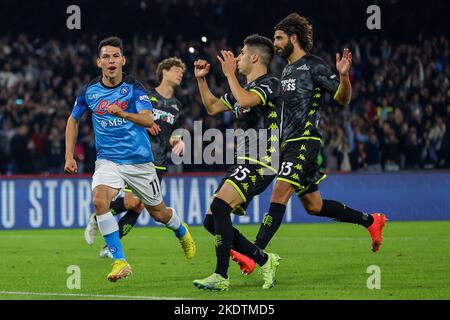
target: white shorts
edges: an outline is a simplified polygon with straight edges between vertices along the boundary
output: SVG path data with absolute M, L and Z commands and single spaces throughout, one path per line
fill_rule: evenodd
M 105 185 L 122 191 L 124 188 L 126 183 L 136 196 L 140 198 L 143 203 L 152 206 L 159 205 L 162 201 L 161 189 L 155 168 L 153 163 L 136 164 L 128 165 L 119 165 L 107 160 L 102 159 L 95 162 L 95 171 L 92 180 L 92 191 L 99 185 Z

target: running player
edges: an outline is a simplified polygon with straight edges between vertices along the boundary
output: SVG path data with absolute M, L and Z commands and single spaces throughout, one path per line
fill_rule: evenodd
M 265 253 L 244 237 L 232 224 L 230 214 L 234 211 L 243 212 L 252 198 L 262 192 L 273 180 L 277 171 L 272 165 L 272 161 L 279 151 L 274 145 L 278 146 L 279 116 L 278 110 L 281 104 L 281 85 L 278 79 L 267 74 L 268 67 L 274 55 L 274 49 L 270 39 L 257 35 L 251 35 L 245 39 L 243 48 L 237 60 L 230 51 L 222 51 L 218 58 L 222 66 L 222 70 L 228 81 L 231 91 L 220 98 L 215 97 L 209 88 L 205 78 L 211 66 L 204 60 L 197 60 L 194 65 L 196 76 L 202 101 L 209 115 L 214 115 L 228 111 L 234 112 L 237 119 L 237 128 L 243 130 L 238 140 L 235 159 L 237 163 L 231 167 L 217 190 L 209 211 L 205 218 L 204 225 L 207 230 L 215 236 L 216 254 L 217 259 L 216 270 L 211 276 L 193 281 L 195 286 L 201 289 L 225 291 L 229 289 L 230 284 L 227 273 L 229 265 L 230 251 L 232 247 L 236 250 L 252 258 L 259 266 L 264 281 L 263 289 L 273 288 L 275 281 L 275 274 L 280 258 L 277 254 Z M 246 77 L 247 83 L 244 88 L 240 85 L 236 76 L 236 68 Z M 264 150 L 256 156 L 254 150 Z
M 173 208 L 168 208 L 163 201 L 157 176 L 153 162 L 153 156 L 148 135 L 145 128 L 151 127 L 153 123 L 152 105 L 144 87 L 131 77 L 123 74 L 122 69 L 126 62 L 123 52 L 122 40 L 116 37 L 112 37 L 102 40 L 98 47 L 97 65 L 102 71 L 102 75 L 89 83 L 77 98 L 71 115 L 68 120 L 66 130 L 66 153 L 65 172 L 72 174 L 77 173 L 77 165 L 73 155 L 78 133 L 79 122 L 83 114 L 90 109 L 96 138 L 97 159 L 92 181 L 93 199 L 99 229 L 105 240 L 114 259 L 113 268 L 106 278 L 113 282 L 126 277 L 133 271 L 126 260 L 119 236 L 118 225 L 109 208 L 111 202 L 127 184 L 144 203 L 145 207 L 152 217 L 174 231 L 183 244 L 183 249 L 195 252 L 195 244 L 185 223 L 183 223 Z
M 151 128 L 147 129 L 150 135 L 150 139 L 153 153 L 155 166 L 160 184 L 166 169 L 165 165 L 168 150 L 172 146 L 172 152 L 177 155 L 181 155 L 184 151 L 185 145 L 180 136 L 171 134 L 176 130 L 181 127 L 182 121 L 182 107 L 180 102 L 174 95 L 175 89 L 180 86 L 185 69 L 185 65 L 179 58 L 171 57 L 160 62 L 157 67 L 156 73 L 160 84 L 155 88 L 149 90 L 149 95 L 153 108 L 154 122 Z M 111 203 L 111 210 L 114 215 L 127 211 L 125 215 L 118 221 L 120 238 L 128 234 L 136 223 L 138 218 L 144 207 L 142 201 L 132 193 L 129 188 L 125 188 L 125 193 L 124 197 L 119 197 Z M 93 245 L 98 228 L 94 213 L 90 219 L 85 231 L 85 238 L 87 243 Z M 113 258 L 107 246 L 104 246 L 100 252 L 99 256 Z
M 309 53 L 313 46 L 313 35 L 312 26 L 305 17 L 293 13 L 282 20 L 275 26 L 274 43 L 276 53 L 288 61 L 288 65 L 284 68 L 281 81 L 283 88 L 283 105 L 282 136 L 280 168 L 276 184 L 271 197 L 269 211 L 260 227 L 255 244 L 261 249 L 265 249 L 267 245 L 281 224 L 285 211 L 287 203 L 294 191 L 299 198 L 306 212 L 312 215 L 330 218 L 337 221 L 358 224 L 368 229 L 372 242 L 372 252 L 378 251 L 382 241 L 382 230 L 386 222 L 386 215 L 379 213 L 367 214 L 351 208 L 340 202 L 322 199 L 317 185 L 327 176 L 319 168 L 316 161 L 322 142 L 319 128 L 320 116 L 320 110 L 324 103 L 323 99 L 325 93 L 329 93 L 337 103 L 346 106 L 350 103 L 352 90 L 349 76 L 352 60 L 352 55 L 348 48 L 344 49 L 342 58 L 338 52 L 336 56 L 336 68 L 339 73 L 339 79 L 322 59 Z M 242 268 L 246 265 L 246 261 L 238 261 Z

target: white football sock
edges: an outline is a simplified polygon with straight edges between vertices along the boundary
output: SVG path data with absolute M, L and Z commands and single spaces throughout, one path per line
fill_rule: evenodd
M 169 221 L 166 225 L 166 227 L 174 231 L 179 229 L 181 225 L 182 222 L 181 219 L 176 212 L 174 208 L 169 208 L 168 206 L 168 209 L 171 209 L 173 214 L 172 215 L 171 219 Z
M 102 235 L 105 236 L 113 233 L 114 232 L 119 230 L 118 224 L 111 212 L 101 215 L 97 215 L 97 221 L 98 227 Z

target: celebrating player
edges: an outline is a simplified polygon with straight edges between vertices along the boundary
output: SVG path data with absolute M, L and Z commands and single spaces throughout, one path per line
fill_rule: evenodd
M 215 238 L 217 262 L 215 271 L 211 276 L 192 282 L 197 287 L 203 289 L 224 291 L 229 289 L 230 284 L 227 273 L 231 248 L 252 258 L 260 266 L 264 281 L 263 288 L 267 289 L 273 287 L 275 282 L 275 273 L 281 257 L 272 253 L 265 253 L 244 237 L 237 229 L 233 228 L 230 213 L 235 212 L 243 212 L 252 198 L 262 192 L 273 180 L 277 171 L 272 165 L 272 156 L 277 156 L 278 148 L 274 147 L 278 142 L 279 117 L 278 110 L 281 103 L 281 85 L 278 79 L 267 74 L 268 67 L 274 55 L 274 49 L 270 39 L 257 35 L 251 35 L 245 39 L 243 48 L 237 60 L 230 51 L 221 51 L 221 56 L 218 56 L 224 74 L 227 78 L 231 91 L 220 98 L 215 97 L 209 88 L 205 78 L 211 66 L 204 60 L 195 61 L 195 74 L 203 103 L 210 115 L 214 115 L 227 111 L 233 111 L 236 116 L 238 129 L 254 131 L 254 135 L 250 134 L 250 139 L 238 139 L 236 162 L 228 171 L 216 193 L 204 222 L 205 227 Z M 236 77 L 236 68 L 246 77 L 247 83 L 243 88 Z M 262 150 L 266 153 L 260 156 L 252 154 L 252 150 Z
M 181 83 L 185 69 L 185 65 L 179 58 L 172 57 L 159 62 L 156 73 L 160 82 L 159 86 L 149 90 L 149 95 L 153 108 L 154 121 L 153 126 L 147 129 L 150 137 L 155 166 L 160 184 L 166 168 L 165 165 L 168 148 L 172 146 L 172 152 L 177 155 L 181 155 L 184 151 L 184 143 L 179 136 L 173 135 L 174 130 L 180 127 L 182 122 L 182 113 L 180 101 L 174 97 L 174 91 Z M 127 211 L 125 215 L 118 222 L 120 238 L 128 234 L 135 224 L 144 207 L 142 201 L 132 193 L 129 188 L 125 188 L 125 197 L 119 197 L 111 203 L 111 213 L 117 214 Z M 85 239 L 88 244 L 93 245 L 98 228 L 94 213 L 90 219 L 85 231 Z M 108 251 L 108 246 L 104 246 L 100 252 L 100 257 L 108 257 L 112 258 L 112 254 Z M 189 250 L 185 251 L 187 258 L 192 258 L 194 252 Z
M 145 128 L 153 126 L 152 105 L 144 87 L 131 77 L 123 74 L 122 69 L 126 62 L 123 52 L 122 40 L 116 37 L 110 37 L 100 42 L 98 49 L 97 66 L 102 69 L 102 75 L 89 83 L 77 98 L 71 115 L 68 120 L 66 130 L 66 153 L 65 172 L 72 174 L 77 173 L 77 165 L 74 159 L 74 147 L 77 139 L 79 122 L 83 114 L 90 109 L 96 138 L 97 159 L 92 182 L 93 200 L 99 229 L 105 240 L 114 259 L 112 271 L 108 274 L 107 279 L 113 282 L 126 277 L 133 271 L 125 258 L 119 235 L 117 222 L 110 210 L 110 204 L 123 188 L 126 183 L 141 200 L 152 217 L 174 231 L 179 239 L 186 244 L 183 248 L 195 251 L 195 244 L 185 223 L 183 223 L 173 208 L 168 208 L 163 202 L 159 183 L 153 162 L 153 156 L 148 135 Z
M 271 197 L 269 211 L 260 227 L 255 244 L 261 249 L 265 249 L 267 245 L 281 224 L 285 211 L 287 203 L 291 196 L 295 191 L 307 213 L 313 215 L 330 218 L 337 221 L 358 224 L 368 229 L 372 240 L 372 252 L 378 251 L 382 241 L 382 230 L 386 222 L 386 215 L 379 213 L 367 214 L 353 209 L 340 202 L 322 199 L 317 185 L 327 176 L 319 170 L 316 160 L 322 144 L 322 138 L 319 131 L 320 109 L 323 105 L 323 99 L 325 92 L 331 94 L 334 100 L 340 104 L 346 106 L 350 103 L 352 90 L 349 76 L 352 60 L 352 54 L 348 49 L 344 49 L 342 56 L 338 53 L 336 57 L 336 68 L 339 73 L 339 79 L 322 59 L 309 53 L 313 46 L 313 35 L 312 26 L 305 17 L 292 13 L 275 26 L 274 43 L 276 53 L 282 57 L 288 60 L 288 65 L 284 68 L 281 81 L 283 88 L 283 119 L 280 169 L 278 173 L 277 182 Z M 240 265 L 245 267 L 246 261 L 240 261 Z

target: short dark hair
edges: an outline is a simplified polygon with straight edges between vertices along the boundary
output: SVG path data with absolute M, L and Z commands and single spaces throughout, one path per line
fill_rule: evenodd
M 121 38 L 114 36 L 101 40 L 98 46 L 98 56 L 100 56 L 101 51 L 102 47 L 107 46 L 111 46 L 115 47 L 120 48 L 121 53 L 123 56 L 123 42 Z
M 267 67 L 269 66 L 273 58 L 274 54 L 274 47 L 272 42 L 269 38 L 262 36 L 258 34 L 253 34 L 247 37 L 246 37 L 244 41 L 244 45 L 248 47 L 254 48 L 259 51 L 261 59 L 261 63 Z
M 163 76 L 163 70 L 169 70 L 174 66 L 178 67 L 186 71 L 186 67 L 182 60 L 176 57 L 171 57 L 166 59 L 165 59 L 160 62 L 157 67 L 156 74 L 158 78 L 158 79 L 161 83 Z
M 301 48 L 307 52 L 311 51 L 313 44 L 313 28 L 311 24 L 306 17 L 301 16 L 297 13 L 291 13 L 277 24 L 274 29 L 283 31 L 289 35 L 296 34 Z

